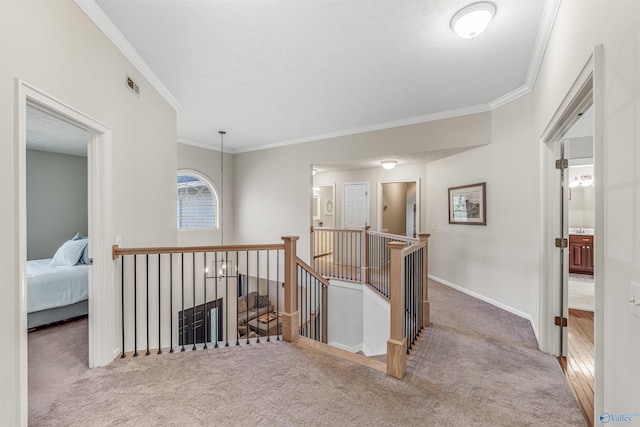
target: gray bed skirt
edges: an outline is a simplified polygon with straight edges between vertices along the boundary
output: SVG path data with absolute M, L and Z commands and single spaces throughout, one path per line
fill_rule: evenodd
M 37 327 L 80 316 L 87 315 L 88 313 L 88 300 L 84 300 L 67 306 L 61 307 L 29 313 L 28 314 L 28 329 Z

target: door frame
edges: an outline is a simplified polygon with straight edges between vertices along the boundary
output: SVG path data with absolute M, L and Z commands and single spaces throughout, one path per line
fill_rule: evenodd
M 416 213 L 415 226 L 417 233 L 420 233 L 421 228 L 420 227 L 421 223 L 420 218 L 421 214 L 421 197 L 420 178 L 408 178 L 406 179 L 391 179 L 378 181 L 377 192 L 377 219 L 378 217 L 377 231 L 381 233 L 382 227 L 383 203 L 382 199 L 383 195 L 383 184 L 396 183 L 416 183 Z
M 559 329 L 554 323 L 554 310 L 557 311 L 560 288 L 560 262 L 553 242 L 556 237 L 560 237 L 558 220 L 560 213 L 560 205 L 555 165 L 554 146 L 577 120 L 579 113 L 585 110 L 592 102 L 594 114 L 593 126 L 595 195 L 595 241 L 603 243 L 604 223 L 603 173 L 604 161 L 603 103 L 604 73 L 603 45 L 597 45 L 540 137 L 541 197 L 541 215 L 543 219 L 541 241 L 540 312 L 540 350 L 559 356 Z M 594 262 L 595 296 L 594 343 L 595 356 L 594 361 L 594 414 L 602 413 L 603 401 L 604 367 L 602 361 L 604 350 L 603 332 L 604 328 L 603 316 L 596 314 L 603 313 L 604 277 L 604 251 L 595 251 Z
M 14 302 L 15 312 L 19 314 L 18 324 L 19 341 L 18 350 L 20 392 L 18 398 L 21 417 L 25 425 L 28 418 L 28 355 L 26 253 L 27 246 L 26 231 L 26 114 L 27 103 L 68 122 L 85 129 L 92 135 L 87 147 L 88 191 L 88 214 L 89 252 L 94 261 L 89 271 L 88 329 L 89 367 L 105 366 L 113 360 L 120 352 L 117 341 L 116 295 L 117 289 L 112 279 L 113 265 L 111 250 L 112 222 L 112 133 L 111 128 L 27 83 L 17 78 L 14 82 L 16 91 L 15 108 L 17 120 L 16 125 L 18 168 L 18 261 L 20 266 L 17 297 Z

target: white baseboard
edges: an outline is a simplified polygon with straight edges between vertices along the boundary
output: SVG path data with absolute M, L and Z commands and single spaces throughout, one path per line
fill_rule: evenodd
M 362 351 L 366 357 L 375 356 L 386 354 L 386 348 L 377 351 L 369 349 L 364 343 L 362 346 Z
M 362 343 L 352 347 L 348 346 L 335 342 L 331 342 L 327 344 L 335 347 L 352 353 L 356 353 L 360 351 L 362 351 Z
M 530 314 L 524 312 L 497 301 L 491 299 L 482 295 L 442 279 L 429 274 L 429 278 L 442 284 L 457 290 L 461 292 L 488 303 L 518 316 L 527 320 L 531 323 L 533 328 L 532 320 Z M 536 332 L 534 327 L 534 333 Z
M 529 319 L 530 324 L 532 328 L 534 335 L 535 338 L 539 349 L 540 342 L 539 333 L 534 323 Z

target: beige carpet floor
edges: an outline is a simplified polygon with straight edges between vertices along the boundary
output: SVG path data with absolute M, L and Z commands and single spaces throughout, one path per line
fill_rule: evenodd
M 555 358 L 538 352 L 529 322 L 452 289 L 432 282 L 430 291 L 433 324 L 424 335 L 410 361 L 406 378 L 400 381 L 359 365 L 297 345 L 275 342 L 200 351 L 117 359 L 106 368 L 86 369 L 86 320 L 33 332 L 29 335 L 30 357 L 29 424 L 36 426 L 184 425 L 291 426 L 307 425 L 390 426 L 430 425 L 437 426 L 563 426 L 584 426 L 585 422 Z

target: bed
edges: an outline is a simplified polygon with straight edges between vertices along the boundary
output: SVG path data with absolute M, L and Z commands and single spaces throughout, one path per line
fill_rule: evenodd
M 86 246 L 86 237 L 83 248 L 81 242 L 74 243 L 73 239 L 61 247 L 53 258 L 27 261 L 27 301 L 28 329 L 88 314 L 88 265 L 82 262 Z

